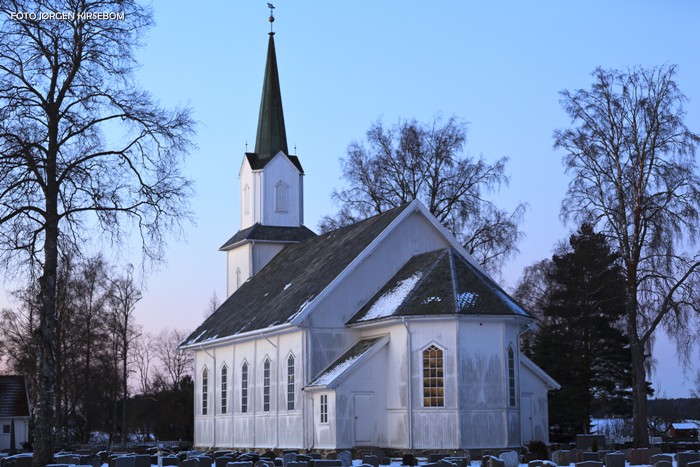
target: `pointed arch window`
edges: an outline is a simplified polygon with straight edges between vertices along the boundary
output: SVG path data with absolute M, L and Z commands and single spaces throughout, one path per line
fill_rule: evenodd
M 247 413 L 248 411 L 248 363 L 244 362 L 241 367 L 241 413 Z
M 250 189 L 249 185 L 246 184 L 243 189 L 243 201 L 244 207 L 243 205 L 244 214 L 246 215 L 250 214 Z
M 224 364 L 221 369 L 221 406 L 220 404 L 222 414 L 226 414 L 228 406 L 228 375 L 227 366 Z
M 265 358 L 263 365 L 263 412 L 270 412 L 270 371 L 271 363 L 269 358 Z
M 208 411 L 208 383 L 209 385 L 208 376 L 208 369 L 205 367 L 202 372 L 202 392 L 201 407 L 201 411 L 202 415 L 207 415 Z
M 511 407 L 516 407 L 516 391 L 515 368 L 515 361 L 514 352 L 512 346 L 509 346 L 507 351 L 508 365 L 508 383 L 509 405 Z
M 288 186 L 284 181 L 279 181 L 275 186 L 275 211 L 285 213 L 288 209 Z
M 432 345 L 423 351 L 423 390 L 424 394 L 423 403 L 424 407 L 444 407 L 444 363 L 443 350 L 434 345 Z
M 240 268 L 237 268 L 235 272 L 236 280 L 236 289 L 240 288 L 241 282 L 241 273 L 242 275 Z
M 295 406 L 295 359 L 293 354 L 289 354 L 287 361 L 287 410 L 294 410 Z

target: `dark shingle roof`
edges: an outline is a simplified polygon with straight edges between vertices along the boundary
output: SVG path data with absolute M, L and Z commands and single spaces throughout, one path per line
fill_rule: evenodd
M 360 340 L 352 347 L 318 375 L 309 386 L 322 386 L 331 384 L 354 364 L 358 360 L 366 353 L 379 341 L 384 337 L 382 336 Z
M 348 323 L 362 322 L 394 316 L 412 316 L 453 314 L 468 315 L 528 315 L 521 307 L 489 277 L 451 248 L 446 248 L 415 256 L 408 261 L 397 273 Z
M 25 380 L 22 376 L 8 375 L 2 375 L 0 378 L 0 417 L 25 417 L 29 416 L 29 409 L 25 384 Z
M 265 167 L 276 154 L 275 154 L 270 157 L 262 157 L 255 153 L 245 153 L 245 156 L 251 166 L 252 170 L 259 170 Z M 285 152 L 286 157 L 297 167 L 299 171 L 303 174 L 304 172 L 298 157 L 294 155 L 288 155 L 287 156 Z
M 219 248 L 225 250 L 237 243 L 245 240 L 268 241 L 283 243 L 295 243 L 306 240 L 317 235 L 305 226 L 293 227 L 267 226 L 257 223 L 252 226 L 238 232 Z
M 256 330 L 260 330 L 289 322 L 335 279 L 409 204 L 402 206 L 362 221 L 284 248 L 260 271 L 234 293 L 184 341 L 183 345 L 194 344 Z

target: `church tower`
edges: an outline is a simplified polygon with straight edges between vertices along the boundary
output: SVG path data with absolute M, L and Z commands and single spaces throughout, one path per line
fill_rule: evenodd
M 240 194 L 240 230 L 219 249 L 227 253 L 227 297 L 261 269 L 285 246 L 316 236 L 313 232 L 303 225 L 303 169 L 297 156 L 289 154 L 287 143 L 273 32 L 270 32 L 254 153 L 245 153 L 239 172 Z

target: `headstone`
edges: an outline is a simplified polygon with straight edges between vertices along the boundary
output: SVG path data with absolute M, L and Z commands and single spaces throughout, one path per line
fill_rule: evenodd
M 215 467 L 227 467 L 228 462 L 234 462 L 234 458 L 231 456 L 227 455 L 223 455 L 223 456 L 216 457 L 215 462 Z
M 444 458 L 442 459 L 436 463 L 438 466 L 439 467 L 458 467 L 456 463 L 449 461 Z
M 552 460 L 556 465 L 561 466 L 568 466 L 571 462 L 570 458 L 570 454 L 568 450 L 557 450 L 552 453 Z
M 491 455 L 488 461 L 488 467 L 505 467 L 505 464 L 503 460 L 499 458 L 492 456 Z
M 575 467 L 603 467 L 603 463 L 599 461 L 581 461 L 583 462 L 579 462 L 575 463 Z
M 447 457 L 447 453 L 430 453 L 428 456 L 428 463 L 435 463 L 444 458 Z
M 600 462 L 601 458 L 599 453 L 597 452 L 583 452 L 582 455 L 582 461 L 593 461 Z
M 80 465 L 80 457 L 76 455 L 70 454 L 56 454 L 54 457 L 55 463 L 57 464 Z
M 690 451 L 685 451 L 683 452 L 678 452 L 676 455 L 677 463 L 677 467 L 688 467 L 688 464 L 696 461 L 700 461 L 700 452 Z
M 654 467 L 672 467 L 673 463 L 666 460 L 661 460 L 654 464 Z
M 654 466 L 659 462 L 664 461 L 672 463 L 673 461 L 673 456 L 668 454 L 655 454 L 650 456 L 649 460 L 651 465 Z
M 135 467 L 151 467 L 151 456 L 146 454 L 141 454 L 134 456 L 135 458 Z
M 312 467 L 342 467 L 342 462 L 338 460 L 322 459 L 314 459 L 312 465 Z
M 251 461 L 238 461 L 234 462 L 229 462 L 226 467 L 253 467 L 253 462 Z
M 179 462 L 179 467 L 199 467 L 199 462 L 196 458 L 192 457 L 193 458 L 188 458 L 184 459 Z M 116 466 L 114 467 L 118 467 L 120 466 Z
M 700 461 L 694 461 L 686 464 L 687 466 L 688 467 L 700 467 Z
M 133 456 L 122 456 L 120 457 L 116 457 L 114 460 L 114 467 L 135 467 L 135 457 Z
M 598 451 L 606 448 L 606 440 L 604 435 L 588 434 L 580 434 L 576 436 L 576 448 L 585 451 Z
M 650 458 L 651 456 L 660 454 L 663 452 L 661 448 L 657 446 L 653 446 L 648 449 Z
M 451 456 L 443 459 L 444 461 L 448 461 L 453 463 L 457 465 L 457 467 L 468 467 L 469 463 L 470 463 L 468 457 Z
M 605 455 L 604 460 L 606 467 L 625 467 L 625 454 L 620 452 L 613 452 Z
M 272 461 L 276 458 L 276 454 L 273 451 L 269 450 L 265 452 L 259 457 Z
M 178 460 L 177 456 L 173 455 L 168 455 L 170 456 L 164 456 L 161 458 L 162 466 L 166 467 L 173 466 L 177 466 L 179 461 Z M 227 466 L 222 466 L 225 467 Z
M 287 467 L 308 467 L 308 462 L 304 461 L 290 461 L 287 465 Z
M 373 455 L 364 455 L 362 459 L 362 463 L 364 464 L 368 464 L 374 467 L 378 467 L 379 465 L 379 460 L 377 456 Z
M 390 458 L 385 456 L 384 458 L 383 456 L 380 462 L 380 465 L 384 465 L 387 466 L 391 464 L 391 460 Z
M 645 448 L 641 448 L 639 449 L 632 449 L 630 453 L 630 465 L 649 465 L 649 450 Z
M 264 458 L 262 458 L 254 464 L 254 467 L 275 467 L 274 462 L 274 461 Z M 205 466 L 200 466 L 203 467 Z
M 337 458 L 341 463 L 343 467 L 351 467 L 352 465 L 352 453 L 349 451 L 342 451 L 338 453 L 337 454 Z
M 500 457 L 504 462 L 504 467 L 519 467 L 519 456 L 517 452 L 513 451 L 509 451 L 501 453 Z
M 284 467 L 284 463 L 282 458 L 278 457 L 277 456 L 274 460 L 275 467 Z
M 297 454 L 295 453 L 285 453 L 282 458 L 283 460 L 283 467 L 288 467 L 289 462 L 295 462 L 297 459 Z
M 528 467 L 542 467 L 544 462 L 543 460 L 532 460 L 527 463 Z
M 307 463 L 313 459 L 311 456 L 304 454 L 297 454 L 296 460 L 299 462 L 307 462 Z

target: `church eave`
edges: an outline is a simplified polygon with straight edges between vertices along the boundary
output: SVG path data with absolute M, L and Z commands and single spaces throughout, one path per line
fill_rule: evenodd
M 268 337 L 272 335 L 281 334 L 287 331 L 300 329 L 290 323 L 284 323 L 261 329 L 257 329 L 227 336 L 219 337 L 210 339 L 206 338 L 203 341 L 193 340 L 193 342 L 182 343 L 177 347 L 184 350 L 202 350 L 234 342 L 239 343 L 245 341 L 259 338 L 264 336 Z

